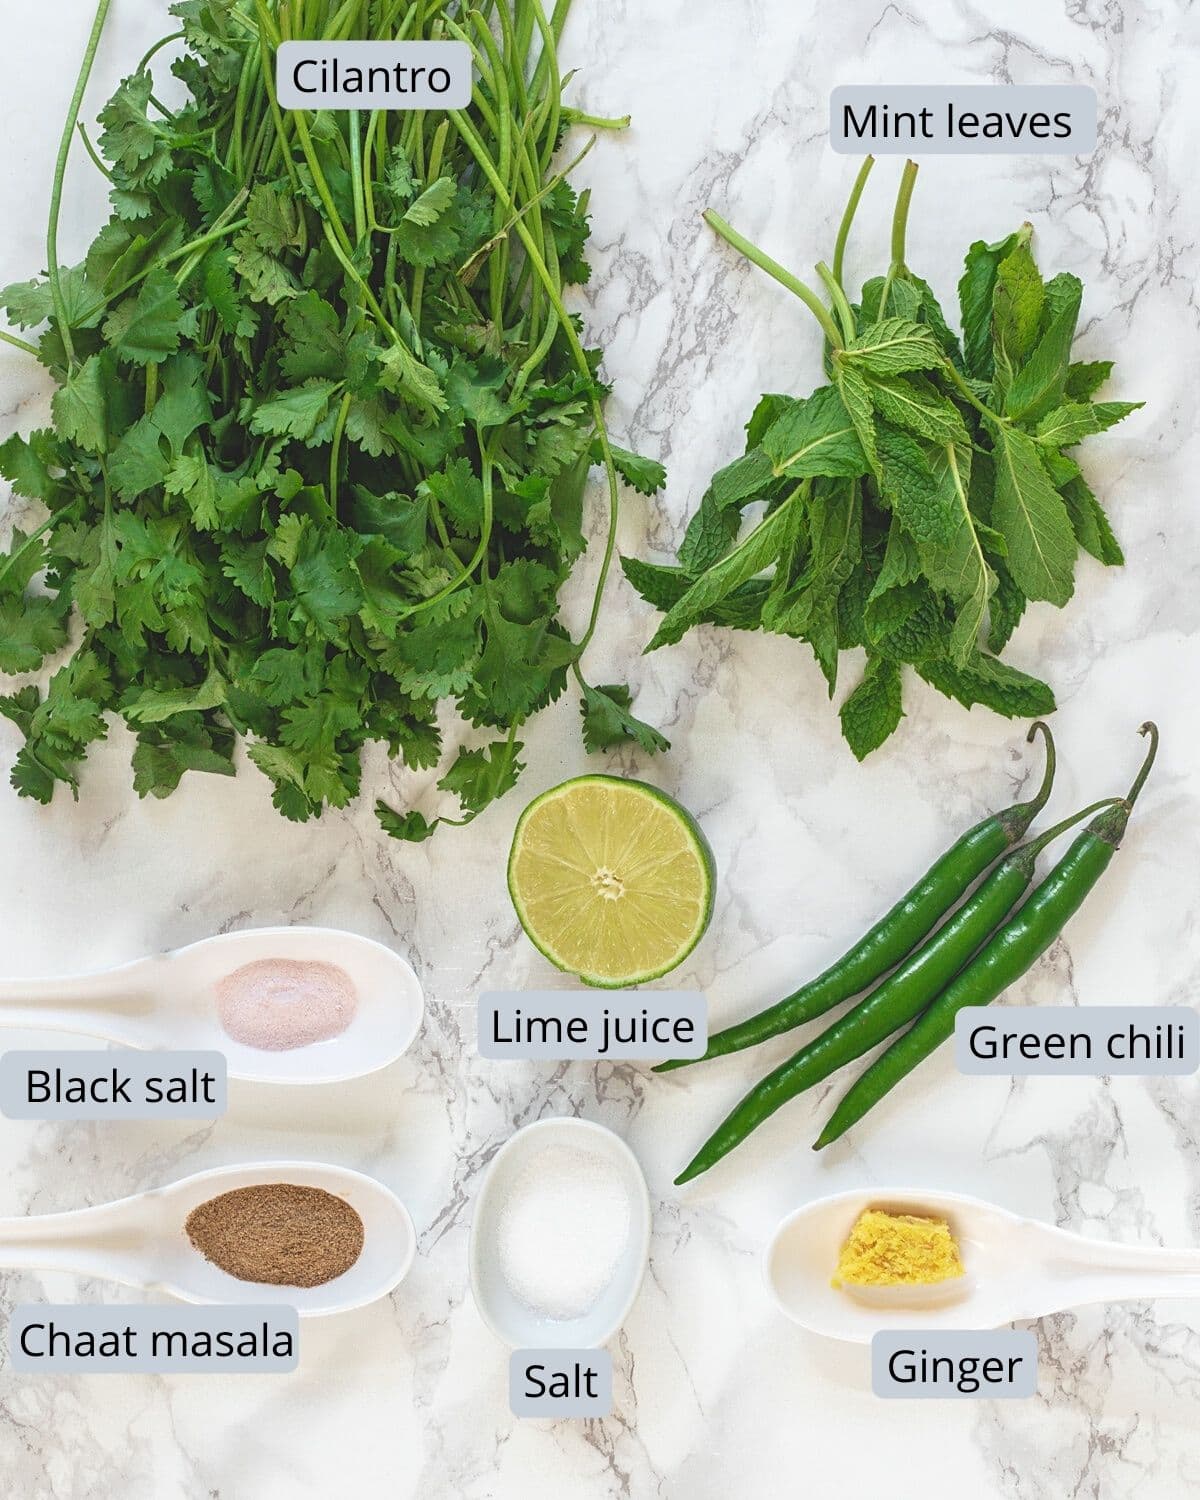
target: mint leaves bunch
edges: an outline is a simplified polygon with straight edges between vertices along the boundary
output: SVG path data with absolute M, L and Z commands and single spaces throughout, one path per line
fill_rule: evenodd
M 905 258 L 907 221 L 917 167 L 905 167 L 893 221 L 891 265 L 850 303 L 842 263 L 853 217 L 873 162 L 865 160 L 839 230 L 832 266 L 817 266 L 829 304 L 710 211 L 705 218 L 723 238 L 805 302 L 825 334 L 828 382 L 805 399 L 765 394 L 749 420 L 745 454 L 714 475 L 688 527 L 673 568 L 625 558 L 624 571 L 643 597 L 665 613 L 648 650 L 676 641 L 701 622 L 793 636 L 808 643 L 834 695 L 841 651 L 865 647 L 866 671 L 841 708 L 842 732 L 859 760 L 886 740 L 902 718 L 902 670 L 907 664 L 936 689 L 969 707 L 979 703 L 1010 717 L 1043 716 L 1056 706 L 1050 686 L 999 659 L 1029 601 L 1069 602 L 1080 548 L 1108 566 L 1124 561 L 1113 532 L 1074 455 L 1079 443 L 1120 421 L 1141 403 L 1093 401 L 1112 363 L 1071 360 L 1083 289 L 1077 277 L 1064 273 L 1043 281 L 1031 251 L 1028 224 L 996 244 L 973 243 L 958 287 L 962 334 L 952 331 L 930 285 L 908 269 Z M 760 519 L 743 535 L 744 511 L 761 505 Z
M 468 820 L 512 786 L 521 768 L 519 726 L 576 680 L 589 749 L 632 739 L 651 752 L 666 741 L 631 715 L 628 689 L 587 683 L 579 662 L 594 633 L 612 549 L 619 477 L 648 495 L 663 483 L 662 469 L 609 443 L 598 350 L 584 348 L 563 289 L 587 280 L 588 204 L 554 162 L 569 125 L 620 126 L 565 109 L 556 51 L 568 4 L 547 19 L 537 0 L 410 6 L 391 0 L 182 0 L 171 6 L 186 50 L 172 68 L 190 96 L 178 110 L 158 102 L 147 55 L 104 108 L 92 159 L 110 181 L 112 212 L 81 264 L 60 268 L 56 242 L 63 173 L 109 0 L 101 0 L 52 187 L 47 276 L 0 292 L 0 307 L 37 342 L 0 335 L 38 358 L 54 377 L 53 427 L 0 445 L 0 473 L 49 514 L 0 557 L 0 672 L 31 673 L 72 639 L 75 649 L 44 690 L 30 684 L 0 700 L 0 709 L 26 736 L 12 777 L 18 792 L 47 803 L 60 782 L 77 792 L 80 763 L 116 713 L 135 731 L 134 784 L 140 795 L 168 796 L 187 770 L 229 775 L 241 735 L 284 816 L 301 821 L 357 795 L 362 746 L 378 740 L 409 767 L 433 768 L 444 756 L 438 708 L 448 701 L 485 742 L 459 751 L 439 782 Z M 458 112 L 283 113 L 274 101 L 274 51 L 295 25 L 309 38 L 458 39 L 472 47 L 477 79 L 472 107 Z M 558 592 L 583 551 L 584 483 L 594 463 L 607 473 L 611 528 L 589 621 L 578 640 L 558 620 Z M 379 804 L 383 828 L 402 839 L 424 839 L 443 820 Z

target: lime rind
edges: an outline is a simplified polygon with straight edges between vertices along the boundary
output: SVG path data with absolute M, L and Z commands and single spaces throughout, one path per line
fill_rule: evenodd
M 668 794 L 639 780 L 594 774 L 570 779 L 542 793 L 523 811 L 515 830 L 508 865 L 508 889 L 520 923 L 532 943 L 551 964 L 594 988 L 616 989 L 654 981 L 675 969 L 694 949 L 710 923 L 715 897 L 716 874 L 712 853 L 695 819 Z M 619 796 L 634 793 L 666 811 L 668 818 L 660 820 L 661 830 L 679 837 L 679 845 L 670 858 L 693 867 L 686 872 L 694 889 L 675 902 L 667 892 L 659 900 L 659 907 L 677 908 L 690 903 L 696 905 L 696 915 L 687 931 L 672 940 L 669 951 L 660 954 L 657 962 L 636 966 L 619 973 L 611 966 L 602 973 L 586 962 L 573 962 L 542 930 L 543 925 L 523 894 L 517 867 L 529 856 L 525 838 L 556 801 L 575 798 L 588 787 L 619 789 Z M 558 860 L 577 878 L 585 862 L 582 853 L 576 862 Z M 655 897 L 640 891 L 634 905 L 654 907 Z M 651 857 L 642 864 L 651 871 L 656 861 Z M 574 893 L 576 904 L 585 904 L 577 888 Z M 655 820 L 646 818 L 641 825 L 647 828 Z M 550 897 L 543 897 L 540 904 L 545 907 Z

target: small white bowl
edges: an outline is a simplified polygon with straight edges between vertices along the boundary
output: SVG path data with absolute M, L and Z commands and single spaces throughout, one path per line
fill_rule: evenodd
M 497 1153 L 489 1167 L 477 1201 L 470 1234 L 469 1257 L 471 1287 L 479 1312 L 494 1335 L 511 1348 L 598 1348 L 608 1342 L 621 1327 L 639 1293 L 648 1262 L 651 1226 L 651 1209 L 648 1189 L 639 1163 L 626 1143 L 604 1126 L 576 1117 L 540 1119 L 516 1132 Z M 517 1297 L 504 1279 L 497 1252 L 499 1218 L 517 1175 L 532 1156 L 558 1145 L 604 1155 L 621 1175 L 630 1201 L 630 1222 L 627 1243 L 610 1282 L 587 1312 L 572 1319 L 557 1319 L 537 1313 Z

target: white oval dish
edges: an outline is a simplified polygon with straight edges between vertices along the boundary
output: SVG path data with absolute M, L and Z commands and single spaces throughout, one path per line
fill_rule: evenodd
M 470 1281 L 475 1302 L 486 1324 L 499 1339 L 512 1348 L 597 1348 L 608 1342 L 620 1328 L 637 1298 L 648 1262 L 652 1215 L 648 1190 L 639 1163 L 626 1143 L 603 1125 L 573 1117 L 541 1119 L 517 1131 L 499 1150 L 488 1168 L 475 1207 L 469 1246 Z M 587 1313 L 568 1319 L 551 1318 L 526 1306 L 505 1281 L 497 1253 L 499 1218 L 518 1172 L 528 1164 L 530 1156 L 553 1146 L 564 1146 L 603 1154 L 620 1174 L 629 1196 L 630 1216 L 628 1239 L 610 1282 Z

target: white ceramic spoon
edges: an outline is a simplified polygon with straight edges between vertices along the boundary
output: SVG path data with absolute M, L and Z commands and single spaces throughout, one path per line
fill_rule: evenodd
M 628 1145 L 606 1127 L 575 1117 L 542 1119 L 517 1131 L 496 1154 L 489 1167 L 475 1207 L 470 1236 L 469 1260 L 472 1291 L 481 1315 L 496 1336 L 512 1348 L 600 1348 L 619 1330 L 638 1295 L 648 1261 L 651 1226 L 650 1199 L 642 1170 Z M 611 1280 L 591 1308 L 577 1318 L 550 1318 L 525 1305 L 506 1282 L 498 1254 L 500 1216 L 518 1175 L 550 1147 L 566 1147 L 604 1157 L 620 1174 L 629 1198 L 630 1216 L 626 1245 Z
M 831 1338 L 867 1344 L 876 1332 L 890 1328 L 989 1329 L 1091 1303 L 1173 1297 L 1200 1297 L 1200 1250 L 1125 1245 L 1085 1237 L 1011 1212 L 973 1197 L 947 1192 L 887 1189 L 851 1191 L 815 1200 L 784 1219 L 766 1250 L 763 1268 L 768 1289 L 783 1312 L 802 1327 Z M 842 1246 L 859 1214 L 868 1207 L 945 1218 L 961 1248 L 965 1276 L 929 1288 L 835 1289 L 830 1284 Z
M 187 1302 L 205 1304 L 284 1304 L 297 1307 L 301 1316 L 326 1315 L 361 1307 L 387 1294 L 405 1278 L 415 1257 L 416 1239 L 411 1217 L 399 1199 L 378 1181 L 355 1171 L 318 1163 L 278 1161 L 211 1169 L 140 1194 L 85 1209 L 0 1220 L 0 1269 L 63 1271 L 153 1291 L 163 1291 Z M 364 1225 L 364 1246 L 356 1263 L 340 1277 L 310 1289 L 240 1281 L 208 1261 L 192 1245 L 183 1227 L 190 1212 L 204 1202 L 234 1189 L 274 1183 L 320 1188 L 345 1200 L 358 1214 Z
M 408 962 L 384 945 L 349 932 L 315 927 L 275 927 L 232 932 L 96 973 L 62 978 L 0 980 L 0 1027 L 72 1032 L 142 1049 L 218 1050 L 226 1054 L 229 1077 L 256 1082 L 311 1084 L 342 1082 L 386 1067 L 407 1050 L 422 1027 L 424 1003 L 420 984 Z M 243 965 L 265 959 L 321 961 L 339 966 L 350 976 L 358 996 L 357 1014 L 344 1033 L 327 1041 L 284 1051 L 259 1050 L 234 1041 L 220 1026 L 215 993 L 219 981 Z

